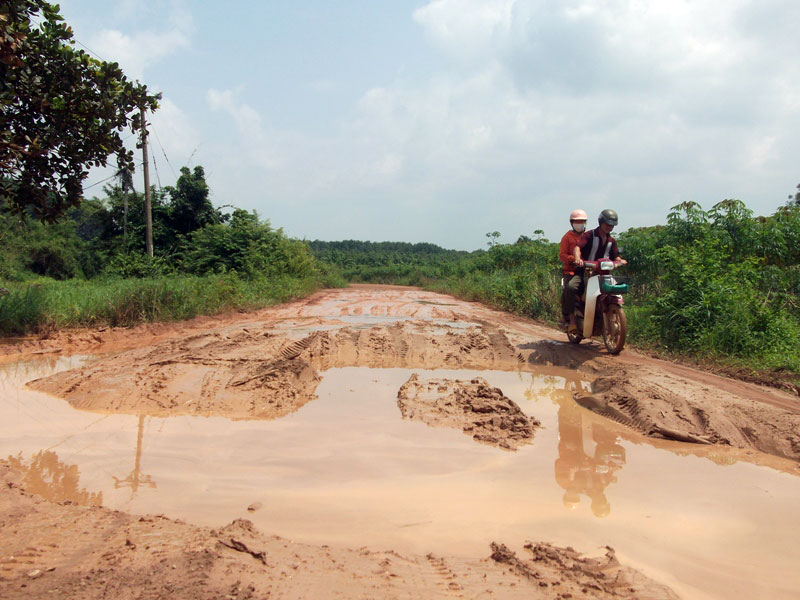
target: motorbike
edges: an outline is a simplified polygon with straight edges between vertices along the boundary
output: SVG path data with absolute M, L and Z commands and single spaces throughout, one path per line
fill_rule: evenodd
M 610 273 L 621 264 L 610 260 L 584 261 L 584 295 L 576 302 L 575 313 L 578 330 L 574 333 L 567 331 L 569 342 L 578 345 L 582 339 L 602 335 L 605 346 L 610 354 L 619 354 L 624 346 L 627 330 L 627 323 L 623 306 L 624 302 L 622 294 L 629 291 L 628 283 L 620 281 Z

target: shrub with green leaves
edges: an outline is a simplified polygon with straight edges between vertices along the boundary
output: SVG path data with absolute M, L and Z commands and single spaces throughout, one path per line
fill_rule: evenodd
M 112 276 L 124 278 L 134 278 L 157 277 L 170 273 L 172 270 L 167 260 L 159 256 L 151 257 L 145 253 L 137 252 L 132 252 L 128 253 L 120 253 L 113 256 L 106 269 L 106 274 Z
M 673 208 L 666 227 L 632 229 L 620 235 L 620 245 L 629 261 L 629 269 L 636 283 L 631 296 L 636 306 L 629 321 L 633 338 L 673 351 L 723 358 L 739 359 L 756 366 L 800 371 L 800 254 L 796 245 L 800 240 L 800 206 L 781 207 L 773 216 L 756 218 L 739 200 L 724 200 L 705 212 L 695 203 L 684 203 Z
M 229 223 L 209 225 L 194 231 L 189 235 L 180 251 L 182 271 L 198 274 L 235 272 L 244 277 L 253 278 L 286 275 L 305 277 L 314 273 L 314 260 L 306 244 L 286 237 L 281 229 L 272 229 L 268 221 L 261 221 L 256 213 L 235 209 Z

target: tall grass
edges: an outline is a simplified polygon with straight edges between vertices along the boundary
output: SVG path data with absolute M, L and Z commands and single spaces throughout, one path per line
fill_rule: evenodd
M 144 322 L 181 320 L 201 315 L 211 315 L 230 310 L 252 310 L 306 296 L 320 286 L 320 281 L 315 277 L 302 278 L 287 276 L 271 278 L 242 279 L 234 274 L 201 276 L 181 275 L 139 279 L 76 280 L 60 281 L 42 280 L 38 282 L 9 285 L 9 294 L 0 298 L 0 335 L 10 336 L 44 332 L 55 329 L 86 326 L 130 326 Z
M 423 287 L 428 290 L 445 293 L 470 301 L 477 301 L 501 310 L 553 323 L 557 320 L 560 310 L 560 277 L 552 272 L 538 269 L 528 269 L 520 268 L 511 271 L 501 270 L 490 273 L 474 271 L 462 275 L 439 280 L 430 280 L 425 282 Z

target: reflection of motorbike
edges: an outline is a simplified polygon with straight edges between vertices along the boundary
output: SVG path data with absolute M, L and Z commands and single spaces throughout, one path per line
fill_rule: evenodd
M 610 272 L 620 264 L 610 260 L 584 261 L 584 295 L 576 302 L 575 313 L 578 331 L 574 333 L 567 333 L 570 342 L 577 345 L 582 339 L 602 335 L 607 350 L 612 354 L 618 354 L 623 348 L 626 339 L 627 325 L 622 294 L 628 292 L 629 284 L 618 281 Z
M 558 450 L 558 457 L 555 461 L 554 468 L 556 482 L 564 490 L 563 501 L 566 508 L 575 509 L 580 503 L 582 494 L 590 499 L 592 513 L 597 517 L 605 517 L 610 513 L 611 507 L 605 492 L 609 485 L 617 481 L 616 473 L 626 464 L 626 456 L 624 446 L 620 445 L 616 434 L 599 423 L 593 423 L 587 427 L 583 422 L 581 408 L 569 397 L 558 400 L 558 431 L 559 435 Z M 585 448 L 585 433 L 590 432 L 595 451 L 587 452 Z

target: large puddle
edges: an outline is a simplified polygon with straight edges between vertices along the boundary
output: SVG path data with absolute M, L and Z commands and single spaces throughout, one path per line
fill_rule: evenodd
M 526 540 L 551 542 L 595 554 L 606 544 L 613 546 L 624 563 L 640 569 L 688 598 L 796 598 L 800 588 L 800 548 L 796 537 L 800 527 L 800 477 L 756 464 L 758 454 L 668 442 L 657 444 L 575 405 L 569 390 L 587 384 L 568 371 L 522 372 L 342 368 L 324 371 L 317 398 L 289 416 L 274 421 L 235 421 L 219 417 L 157 417 L 82 412 L 60 399 L 26 389 L 23 382 L 77 366 L 89 359 L 77 357 L 0 365 L 0 454 L 28 470 L 26 486 L 44 496 L 139 513 L 157 513 L 215 527 L 240 516 L 252 520 L 261 530 L 302 542 L 486 557 L 491 540 L 519 549 Z M 543 423 L 533 442 L 514 453 L 477 443 L 461 432 L 402 419 L 396 402 L 398 389 L 415 371 L 422 378 L 483 378 Z

